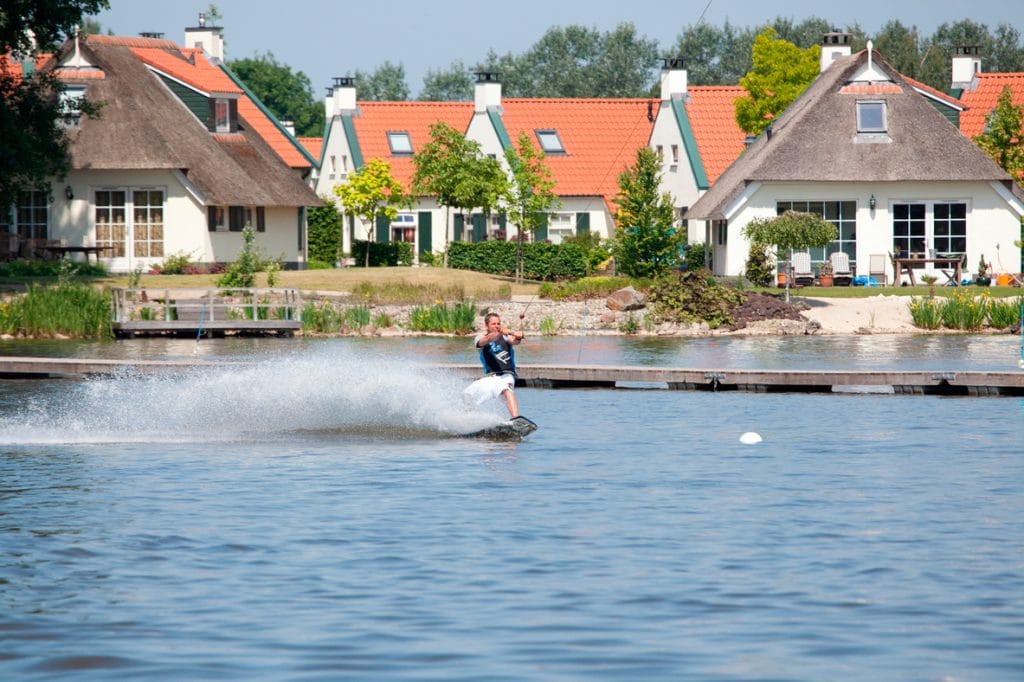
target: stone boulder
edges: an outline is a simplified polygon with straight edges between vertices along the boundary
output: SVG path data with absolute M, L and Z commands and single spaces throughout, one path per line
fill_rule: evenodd
M 609 295 L 606 302 L 607 307 L 611 310 L 618 311 L 627 311 L 638 310 L 644 308 L 646 304 L 646 297 L 641 293 L 636 291 L 631 285 L 622 289 L 616 291 Z

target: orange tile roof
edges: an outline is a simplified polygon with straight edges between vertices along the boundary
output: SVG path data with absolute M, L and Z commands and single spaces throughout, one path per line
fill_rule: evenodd
M 744 150 L 746 134 L 739 127 L 735 118 L 735 99 L 745 95 L 746 91 L 738 86 L 691 86 L 688 91 L 691 99 L 686 105 L 687 113 L 708 181 L 712 185 L 724 171 Z
M 602 197 L 610 210 L 614 210 L 613 198 L 618 194 L 618 175 L 635 161 L 637 150 L 649 143 L 653 125 L 648 119 L 648 99 L 526 99 L 510 98 L 502 101 L 502 119 L 510 139 L 514 145 L 521 131 L 526 131 L 534 145 L 538 145 L 534 130 L 556 130 L 566 154 L 547 154 L 545 160 L 556 183 L 555 192 L 562 196 Z
M 914 88 L 926 92 L 932 96 L 958 108 L 963 106 L 962 102 L 953 96 L 938 90 L 926 84 L 906 76 L 901 77 Z
M 408 189 L 414 170 L 411 155 L 392 156 L 387 137 L 387 132 L 408 132 L 414 153 L 419 151 L 430 139 L 429 127 L 436 122 L 444 122 L 461 132 L 466 132 L 475 107 L 472 102 L 434 102 L 404 101 L 396 102 L 360 101 L 359 105 L 360 115 L 353 118 L 355 128 L 364 162 L 374 158 L 384 160 L 390 164 L 392 175 Z
M 297 137 L 296 139 L 306 150 L 313 158 L 319 161 L 321 154 L 323 139 L 322 137 Z
M 983 132 L 988 116 L 997 106 L 998 98 L 1005 86 L 1010 86 L 1012 93 L 1011 100 L 1014 105 L 1024 105 L 1024 73 L 976 73 L 977 87 L 973 90 L 965 90 L 959 99 L 968 109 L 961 113 L 960 122 L 961 132 L 970 139 Z

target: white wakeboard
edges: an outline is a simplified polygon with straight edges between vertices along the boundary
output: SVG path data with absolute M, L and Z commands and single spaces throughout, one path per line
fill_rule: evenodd
M 484 438 L 496 440 L 521 440 L 538 429 L 538 425 L 529 419 L 522 416 L 518 416 L 508 421 L 500 423 L 494 426 L 475 432 L 466 435 L 466 437 L 480 438 Z

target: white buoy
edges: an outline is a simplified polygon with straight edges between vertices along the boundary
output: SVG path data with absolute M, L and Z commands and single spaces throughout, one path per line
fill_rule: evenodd
M 739 441 L 744 444 L 754 444 L 762 442 L 762 437 L 758 433 L 754 432 L 746 432 L 741 435 Z

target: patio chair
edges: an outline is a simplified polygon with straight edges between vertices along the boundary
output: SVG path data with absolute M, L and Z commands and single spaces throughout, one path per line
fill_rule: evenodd
M 829 259 L 833 269 L 833 273 L 834 283 L 838 286 L 848 286 L 852 284 L 853 274 L 850 268 L 849 257 L 845 252 L 835 252 L 830 255 Z
M 887 254 L 871 254 L 869 257 L 869 281 L 874 278 L 879 286 L 886 286 L 888 283 L 888 275 Z
M 797 285 L 811 285 L 814 281 L 814 273 L 811 264 L 810 254 L 805 252 L 797 252 L 792 255 L 792 271 L 793 283 Z

